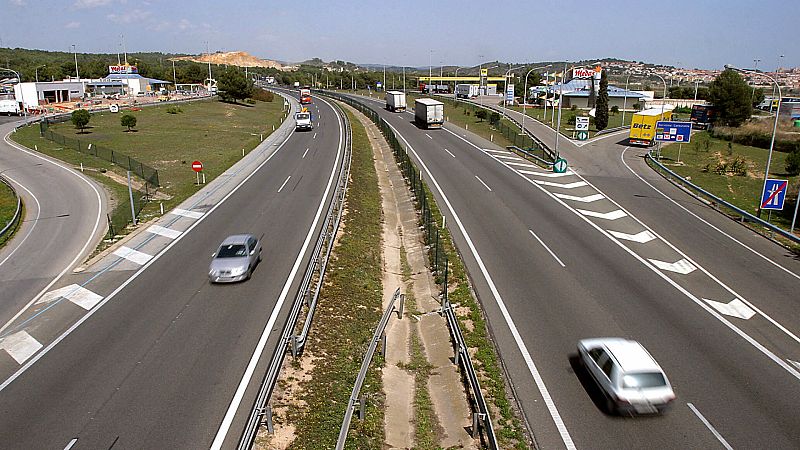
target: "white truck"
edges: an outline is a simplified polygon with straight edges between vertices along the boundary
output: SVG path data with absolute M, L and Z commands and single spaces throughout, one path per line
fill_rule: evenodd
M 296 131 L 308 130 L 312 130 L 313 126 L 311 113 L 304 107 L 302 111 L 295 113 Z
M 0 114 L 11 115 L 20 115 L 21 112 L 18 101 L 11 99 L 2 99 L 0 102 Z
M 442 102 L 428 98 L 420 98 L 415 101 L 415 121 L 420 127 L 427 128 L 442 128 L 444 121 L 444 105 Z
M 405 93 L 398 91 L 387 91 L 385 95 L 386 109 L 395 112 L 401 112 L 405 111 L 407 106 Z
M 476 98 L 479 94 L 479 86 L 471 84 L 457 84 L 455 87 L 455 94 L 457 98 L 463 98 L 467 99 Z

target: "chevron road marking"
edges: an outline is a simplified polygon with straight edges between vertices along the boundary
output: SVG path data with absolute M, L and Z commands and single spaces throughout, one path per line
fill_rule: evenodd
M 563 173 L 547 172 L 540 172 L 520 170 L 521 173 L 551 178 L 555 178 L 573 175 L 573 173 L 568 171 Z
M 787 361 L 799 369 L 800 369 L 800 362 L 795 361 L 787 359 Z
M 565 184 L 552 182 L 548 181 L 538 180 L 531 180 L 540 185 L 556 187 L 568 189 L 572 189 L 589 185 L 584 181 L 579 181 Z
M 653 259 L 649 259 L 647 260 L 660 269 L 681 274 L 688 274 L 696 270 L 695 266 L 685 259 L 681 259 L 673 263 L 671 263 Z
M 89 310 L 102 300 L 103 297 L 87 289 L 76 284 L 72 284 L 49 292 L 43 295 L 35 304 L 48 303 L 57 300 L 60 298 L 64 298 L 81 307 L 87 310 Z
M 656 238 L 649 230 L 645 230 L 636 234 L 630 234 L 609 230 L 607 230 L 610 234 L 619 239 L 627 240 L 639 243 L 647 243 Z
M 16 333 L 9 335 L 0 342 L 0 348 L 6 351 L 10 356 L 16 360 L 18 364 L 22 364 L 40 349 L 44 346 L 40 343 L 24 330 L 23 330 Z
M 589 217 L 593 217 L 608 220 L 616 220 L 628 216 L 625 212 L 621 210 L 616 210 L 604 213 L 602 213 L 588 210 L 576 209 L 577 211 L 584 215 Z
M 505 164 L 516 166 L 532 168 L 537 168 L 537 166 L 529 163 L 513 162 L 505 162 Z
M 523 159 L 517 156 L 511 155 L 494 155 L 495 158 L 505 159 L 517 161 L 524 161 Z
M 179 237 L 182 233 L 174 230 L 156 225 L 151 225 L 146 231 L 169 238 L 170 239 L 175 239 Z
M 195 219 L 200 219 L 203 215 L 203 213 L 186 210 L 184 209 L 176 208 L 169 212 L 172 214 L 190 218 Z
M 512 154 L 512 153 L 506 150 L 502 150 L 486 149 L 481 149 L 485 152 L 495 153 L 502 154 Z
M 594 194 L 582 197 L 559 193 L 552 193 L 557 197 L 562 199 L 576 201 L 584 203 L 590 203 L 599 200 L 606 198 L 601 194 Z
M 122 246 L 113 252 L 113 254 L 120 257 L 140 265 L 143 265 L 149 261 L 153 256 L 136 250 L 125 246 Z
M 746 320 L 755 315 L 755 312 L 740 300 L 738 298 L 726 303 L 716 301 L 703 298 L 703 300 L 715 309 L 722 314 Z

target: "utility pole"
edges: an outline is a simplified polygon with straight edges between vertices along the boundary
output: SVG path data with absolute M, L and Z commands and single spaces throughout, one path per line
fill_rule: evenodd
M 72 44 L 74 55 L 75 60 L 76 76 L 77 80 L 80 81 L 80 79 L 78 67 L 77 56 L 76 45 L 74 44 Z

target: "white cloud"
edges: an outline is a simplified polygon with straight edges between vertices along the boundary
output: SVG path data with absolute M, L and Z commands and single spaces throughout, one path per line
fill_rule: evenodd
M 111 0 L 77 0 L 74 4 L 75 7 L 83 9 L 88 8 L 93 8 L 107 5 L 111 3 Z
M 81 23 L 76 21 L 72 21 L 65 24 L 64 28 L 69 29 L 75 29 L 80 28 Z
M 143 21 L 150 17 L 152 13 L 148 11 L 144 11 L 139 9 L 134 9 L 121 14 L 110 14 L 106 16 L 108 20 L 118 23 L 134 23 Z

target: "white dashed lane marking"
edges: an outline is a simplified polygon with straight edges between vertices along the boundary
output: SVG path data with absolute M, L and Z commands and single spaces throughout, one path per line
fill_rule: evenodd
M 200 219 L 203 215 L 203 213 L 186 210 L 185 209 L 175 208 L 170 213 L 172 214 L 190 218 L 195 219 Z
M 148 232 L 169 238 L 170 239 L 175 239 L 179 237 L 182 233 L 178 231 L 156 225 L 151 225 L 147 230 Z
M 40 349 L 44 346 L 30 335 L 30 334 L 23 330 L 5 337 L 0 343 L 0 348 L 6 351 L 18 364 L 22 364 Z
M 153 256 L 136 250 L 125 246 L 123 246 L 113 252 L 113 254 L 120 257 L 140 265 L 146 264 Z
M 681 274 L 688 274 L 696 270 L 695 266 L 685 259 L 681 259 L 673 263 L 671 263 L 653 259 L 648 259 L 653 265 L 662 270 L 669 271 Z

